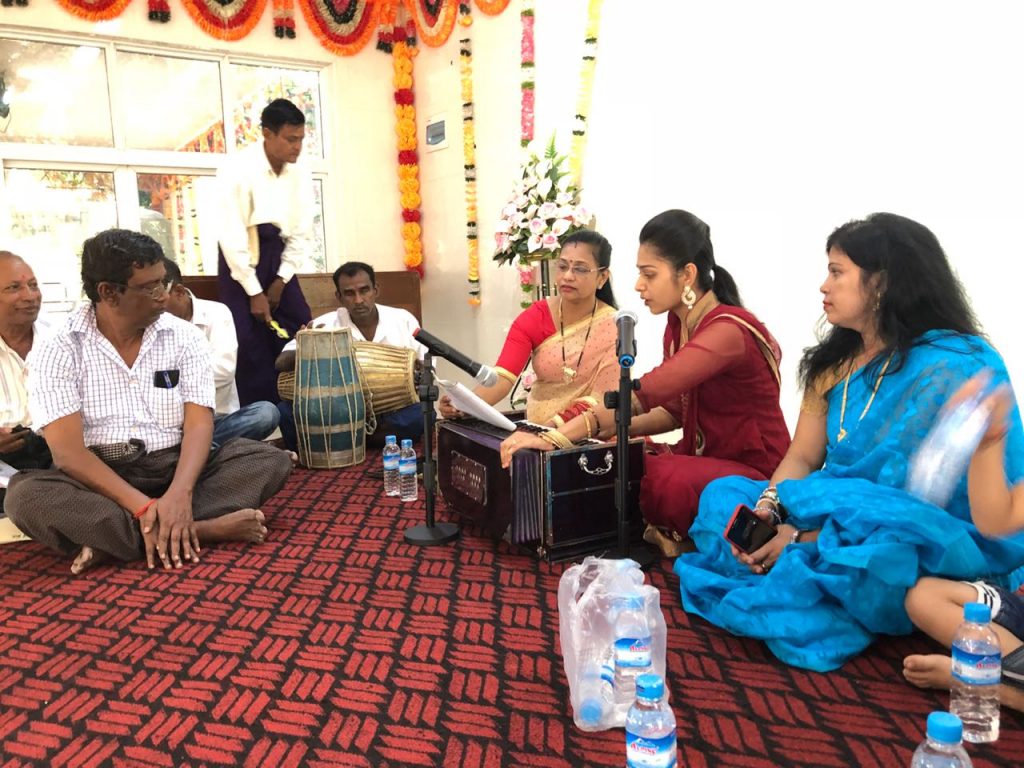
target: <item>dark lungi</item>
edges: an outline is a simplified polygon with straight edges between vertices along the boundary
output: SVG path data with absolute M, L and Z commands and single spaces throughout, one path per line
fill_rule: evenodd
M 241 285 L 232 278 L 222 252 L 218 248 L 218 287 L 220 301 L 228 306 L 232 314 L 238 339 L 238 353 L 236 371 L 236 380 L 241 407 L 262 400 L 277 403 L 280 399 L 277 392 L 277 374 L 274 363 L 287 341 L 279 338 L 269 327 L 259 321 L 251 314 L 249 297 Z M 301 326 L 310 322 L 312 318 L 311 311 L 299 285 L 297 278 L 293 277 L 284 287 L 279 305 L 272 312 L 274 319 L 293 337 Z M 261 223 L 258 227 L 260 250 L 259 260 L 255 269 L 260 284 L 265 291 L 277 276 L 285 244 L 276 225 Z
M 143 557 L 143 541 L 139 524 L 128 511 L 57 469 L 19 471 L 10 481 L 5 505 L 7 514 L 16 525 L 33 539 L 56 551 L 70 555 L 85 545 L 126 561 Z M 197 521 L 213 519 L 243 508 L 257 508 L 283 486 L 293 467 L 288 454 L 264 443 L 238 438 L 229 441 L 211 454 L 196 483 L 193 494 L 193 519 Z M 153 498 L 163 496 L 173 479 L 180 453 L 180 446 L 147 453 L 143 452 L 126 459 L 108 462 L 108 466 L 129 484 Z

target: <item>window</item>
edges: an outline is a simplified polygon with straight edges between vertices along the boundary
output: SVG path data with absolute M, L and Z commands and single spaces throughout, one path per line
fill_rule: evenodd
M 0 120 L 0 141 L 98 147 L 113 147 L 112 127 L 109 108 L 105 51 L 101 47 L 50 43 L 0 38 L 0 69 L 5 81 L 5 104 L 11 109 L 6 119 Z
M 122 100 L 122 123 L 125 134 L 125 145 L 131 148 L 210 153 L 225 153 L 225 138 L 219 66 L 217 61 L 206 61 L 130 52 L 118 52 L 116 69 L 120 94 L 131 94 L 131 98 Z
M 10 108 L 6 117 L 0 116 L 0 221 L 8 224 L 10 240 L 2 244 L 27 259 L 43 283 L 45 308 L 53 312 L 66 311 L 80 295 L 80 251 L 85 238 L 113 226 L 139 230 L 152 236 L 187 275 L 211 275 L 217 272 L 216 224 L 218 205 L 215 175 L 227 154 L 259 138 L 259 113 L 269 100 L 280 97 L 292 99 L 308 118 L 302 159 L 314 171 L 315 253 L 300 271 L 326 271 L 327 234 L 323 225 L 325 181 L 328 173 L 323 144 L 319 70 L 269 65 L 168 50 L 148 50 L 113 42 L 0 38 L 0 69 L 7 89 L 2 101 Z

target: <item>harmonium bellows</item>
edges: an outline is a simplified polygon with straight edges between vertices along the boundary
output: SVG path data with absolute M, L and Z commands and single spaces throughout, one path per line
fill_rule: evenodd
M 511 434 L 475 420 L 444 420 L 438 424 L 438 485 L 448 507 L 496 538 L 508 533 L 513 543 L 534 549 L 541 558 L 552 562 L 610 551 L 618 542 L 618 516 L 615 504 L 616 450 L 614 444 L 591 442 L 568 449 L 545 451 L 526 449 L 515 452 L 510 472 L 500 466 L 499 445 Z M 639 510 L 639 491 L 644 469 L 644 442 L 634 438 L 629 447 L 629 502 L 632 537 L 637 540 L 642 532 L 642 519 Z

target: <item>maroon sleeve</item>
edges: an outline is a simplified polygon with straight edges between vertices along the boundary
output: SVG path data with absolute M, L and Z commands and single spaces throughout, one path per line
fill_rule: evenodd
M 640 378 L 640 388 L 636 395 L 645 411 L 677 401 L 680 395 L 743 360 L 746 353 L 746 331 L 731 321 L 722 320 L 709 323 L 679 350 L 657 367 Z

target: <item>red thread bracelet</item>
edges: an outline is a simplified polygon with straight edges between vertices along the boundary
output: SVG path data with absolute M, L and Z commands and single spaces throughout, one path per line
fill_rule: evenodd
M 155 499 L 150 499 L 141 507 L 136 511 L 132 515 L 134 519 L 139 519 L 158 501 Z

